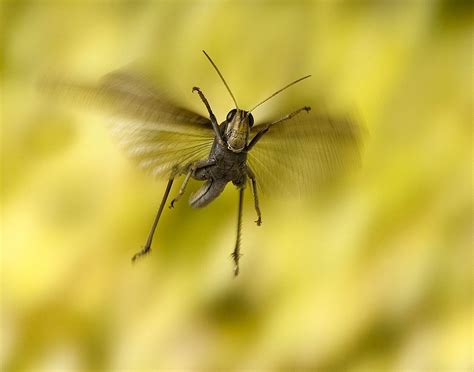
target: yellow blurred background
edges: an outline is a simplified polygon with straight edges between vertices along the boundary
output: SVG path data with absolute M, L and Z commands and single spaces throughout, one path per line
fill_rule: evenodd
M 115 370 L 124 369 L 240 370 L 453 371 L 473 369 L 472 136 L 472 7 L 468 1 L 349 2 L 345 1 L 49 1 L 1 1 L 2 242 L 1 333 L 0 352 L 3 370 Z M 201 102 L 190 91 L 195 84 L 203 88 L 220 120 L 233 105 L 226 91 L 200 50 L 208 51 L 224 74 L 242 107 L 249 107 L 293 79 L 311 73 L 313 77 L 279 96 L 254 113 L 256 118 L 284 115 L 291 108 L 322 105 L 354 113 L 366 131 L 361 168 L 343 178 L 336 186 L 305 199 L 262 198 L 263 227 L 257 227 L 249 192 L 244 205 L 241 275 L 233 279 L 230 256 L 235 237 L 237 193 L 230 185 L 219 199 L 203 210 L 192 210 L 183 199 L 173 211 L 166 209 L 157 231 L 151 256 L 132 266 L 129 259 L 143 244 L 166 184 L 142 173 L 112 142 L 103 118 L 41 97 L 34 85 L 41 76 L 55 74 L 94 81 L 109 72 L 129 65 L 154 77 L 188 106 L 204 114 Z

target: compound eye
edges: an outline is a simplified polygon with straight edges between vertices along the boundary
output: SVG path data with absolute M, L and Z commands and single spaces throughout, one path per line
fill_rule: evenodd
M 226 121 L 228 122 L 232 121 L 232 120 L 235 115 L 237 111 L 238 110 L 234 109 L 232 110 L 227 114 Z
M 249 126 L 252 127 L 254 123 L 254 119 L 252 114 L 248 114 Z

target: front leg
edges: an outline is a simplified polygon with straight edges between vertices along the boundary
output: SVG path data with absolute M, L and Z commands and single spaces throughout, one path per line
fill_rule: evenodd
M 292 118 L 298 114 L 303 111 L 310 112 L 311 108 L 307 106 L 304 107 L 299 109 L 273 122 L 266 125 L 257 133 L 246 147 L 246 151 L 250 151 L 253 147 L 268 130 L 273 126 L 280 123 L 288 120 Z
M 262 221 L 260 208 L 259 205 L 259 201 L 257 189 L 256 178 L 254 173 L 248 165 L 246 169 L 247 174 L 249 177 L 251 181 L 252 191 L 254 199 L 254 205 L 257 215 L 258 219 L 255 221 L 258 226 L 261 226 Z
M 216 118 L 212 110 L 208 101 L 202 92 L 199 87 L 193 87 L 192 91 L 198 93 L 201 99 L 205 105 L 208 111 L 213 129 L 217 140 L 220 145 L 225 146 L 225 144 L 223 140 L 219 130 L 219 126 Z

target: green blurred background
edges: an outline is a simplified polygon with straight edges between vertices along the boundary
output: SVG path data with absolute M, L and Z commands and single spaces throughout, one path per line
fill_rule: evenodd
M 452 371 L 473 368 L 472 138 L 472 7 L 468 1 L 342 2 L 318 1 L 51 1 L 1 1 L 2 193 L 2 228 L 1 347 L 2 370 L 219 369 L 358 371 Z M 222 70 L 242 107 L 249 107 L 289 81 L 309 73 L 314 77 L 279 96 L 255 113 L 256 119 L 284 114 L 291 108 L 322 105 L 353 113 L 366 130 L 361 167 L 343 178 L 339 183 L 306 199 L 262 198 L 263 225 L 258 229 L 250 195 L 245 198 L 241 275 L 234 280 L 229 256 L 234 242 L 237 194 L 231 185 L 218 200 L 203 210 L 192 210 L 183 199 L 173 211 L 165 210 L 151 256 L 132 267 L 130 257 L 143 245 L 165 185 L 150 178 L 127 159 L 110 138 L 104 119 L 40 96 L 34 85 L 41 76 L 55 74 L 94 81 L 107 72 L 129 65 L 152 76 L 194 110 L 205 112 L 190 87 L 198 84 L 205 92 L 221 120 L 233 103 L 201 51 L 206 49 Z

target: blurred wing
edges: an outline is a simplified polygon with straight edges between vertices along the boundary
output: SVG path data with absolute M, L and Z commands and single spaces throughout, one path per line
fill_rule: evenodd
M 86 105 L 105 110 L 110 117 L 113 135 L 124 148 L 130 157 L 137 161 L 140 166 L 146 169 L 156 177 L 169 177 L 172 172 L 182 172 L 189 163 L 207 157 L 211 148 L 214 137 L 210 120 L 189 110 L 178 106 L 143 79 L 121 72 L 117 72 L 105 76 L 97 86 L 91 86 L 75 84 L 62 81 L 48 81 L 43 87 Z
M 359 158 L 360 129 L 347 118 L 333 118 L 323 114 L 307 114 L 303 113 L 288 121 L 272 126 L 248 154 L 248 162 L 255 174 L 258 187 L 265 193 L 294 194 L 294 193 L 305 194 L 311 193 L 320 185 L 333 177 L 342 170 L 357 163 Z M 251 128 L 253 136 L 268 124 L 261 124 Z

